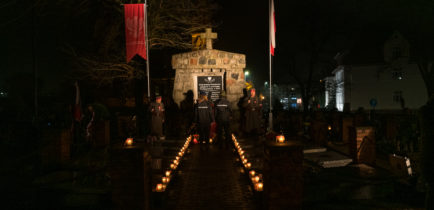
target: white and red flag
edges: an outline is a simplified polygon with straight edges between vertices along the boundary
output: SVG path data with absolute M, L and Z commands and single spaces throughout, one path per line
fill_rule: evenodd
M 147 59 L 146 46 L 146 29 L 145 25 L 146 17 L 146 4 L 124 4 L 125 16 L 126 53 L 127 63 L 137 54 L 143 58 L 143 59 Z
M 270 32 L 270 52 L 274 57 L 274 52 L 276 45 L 275 33 L 276 31 L 275 15 L 274 6 L 274 2 L 275 1 L 271 0 L 270 13 L 269 34 Z

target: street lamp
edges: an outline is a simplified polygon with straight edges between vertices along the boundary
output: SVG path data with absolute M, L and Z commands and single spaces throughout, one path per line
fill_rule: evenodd
M 246 70 L 244 73 L 245 77 L 246 82 L 247 80 L 247 78 L 249 74 L 249 71 Z

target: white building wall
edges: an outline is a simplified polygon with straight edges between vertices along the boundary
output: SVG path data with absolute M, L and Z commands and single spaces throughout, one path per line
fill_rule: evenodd
M 388 69 L 381 65 L 361 66 L 352 66 L 351 73 L 350 94 L 352 95 L 350 103 L 351 103 L 351 110 L 356 110 L 360 107 L 367 109 L 372 109 L 369 103 L 372 98 L 377 98 L 377 105 L 374 109 L 401 109 L 401 102 L 395 102 L 393 97 L 395 91 L 402 91 L 402 96 L 405 102 L 405 107 L 413 109 L 419 108 L 427 102 L 427 95 L 426 88 L 418 69 L 418 66 L 414 64 L 407 64 L 402 66 L 403 76 L 401 80 L 393 78 L 392 69 Z

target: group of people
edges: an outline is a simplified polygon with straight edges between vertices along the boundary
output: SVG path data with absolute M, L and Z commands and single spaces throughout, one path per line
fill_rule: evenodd
M 233 115 L 230 102 L 226 99 L 226 93 L 222 91 L 218 100 L 214 102 L 208 99 L 206 92 L 200 91 L 199 96 L 194 105 L 194 111 L 192 123 L 194 127 L 199 135 L 199 141 L 202 148 L 208 148 L 210 141 L 210 135 L 212 128 L 216 128 L 217 132 L 217 144 L 221 148 L 227 148 L 231 137 L 231 122 Z M 256 95 L 255 89 L 251 89 L 248 96 L 241 99 L 242 118 L 241 125 L 244 132 L 249 135 L 257 134 L 261 127 L 262 115 L 262 102 Z M 157 139 L 163 137 L 163 124 L 165 119 L 164 110 L 165 112 L 164 105 L 161 101 L 161 96 L 157 96 L 155 102 L 151 103 L 148 110 L 151 114 L 151 138 Z

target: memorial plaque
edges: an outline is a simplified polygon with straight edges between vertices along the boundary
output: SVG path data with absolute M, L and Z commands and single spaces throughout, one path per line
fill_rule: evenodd
M 210 100 L 213 101 L 219 99 L 219 95 L 222 90 L 222 76 L 198 76 L 197 79 L 198 88 L 198 92 L 202 91 L 206 92 L 209 97 L 210 95 Z

